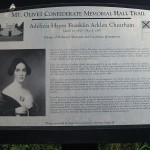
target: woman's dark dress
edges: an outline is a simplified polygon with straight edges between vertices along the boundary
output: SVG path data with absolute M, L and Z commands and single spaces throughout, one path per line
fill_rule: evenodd
M 20 107 L 22 106 L 14 99 L 13 98 L 6 95 L 2 93 L 0 93 L 0 116 L 16 116 L 15 112 L 15 108 Z M 32 116 L 36 115 L 37 111 L 38 110 L 37 105 L 33 104 L 33 107 L 29 109 L 28 109 L 30 117 L 31 116 Z M 22 115 L 25 116 L 27 115 Z

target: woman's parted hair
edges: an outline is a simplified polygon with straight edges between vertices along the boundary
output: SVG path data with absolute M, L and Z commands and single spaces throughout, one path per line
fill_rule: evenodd
M 8 74 L 9 76 L 13 76 L 15 70 L 17 65 L 20 63 L 23 63 L 26 67 L 27 76 L 28 75 L 32 74 L 31 73 L 31 68 L 27 65 L 26 61 L 21 58 L 15 58 L 12 62 L 8 70 Z

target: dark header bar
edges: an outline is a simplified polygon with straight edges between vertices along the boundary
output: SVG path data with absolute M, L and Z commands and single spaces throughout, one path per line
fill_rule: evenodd
M 41 8 L 50 6 L 51 7 L 68 6 L 76 6 L 80 5 L 85 6 L 107 6 L 122 7 L 137 8 L 150 9 L 150 1 L 148 0 L 131 0 L 133 1 L 127 0 L 72 0 L 71 2 L 68 0 L 35 0 L 37 1 L 31 0 L 1 0 L 0 3 L 0 9 L 3 10 L 9 10 L 10 5 L 13 3 L 15 4 L 16 8 L 16 10 L 34 8 Z

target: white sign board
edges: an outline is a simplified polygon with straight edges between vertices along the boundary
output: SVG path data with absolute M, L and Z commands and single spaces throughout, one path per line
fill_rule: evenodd
M 146 10 L 126 8 L 97 6 L 71 6 L 69 7 L 54 7 L 33 9 L 0 13 L 0 66 L 1 70 L 0 77 L 0 126 L 89 126 L 120 125 L 133 125 L 150 124 L 150 119 L 149 115 L 150 111 L 150 12 Z

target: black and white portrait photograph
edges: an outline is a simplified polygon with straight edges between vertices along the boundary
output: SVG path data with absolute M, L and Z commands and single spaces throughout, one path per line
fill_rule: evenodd
M 5 42 L 10 41 L 23 41 L 23 36 L 24 26 L 24 22 L 23 22 L 19 24 L 17 23 L 0 23 L 0 41 L 4 41 L 2 42 L 7 41 Z
M 18 50 L 20 49 L 16 50 L 0 50 L 0 65 L 1 69 L 0 80 L 0 116 L 45 116 L 45 50 L 43 49 L 26 49 Z

